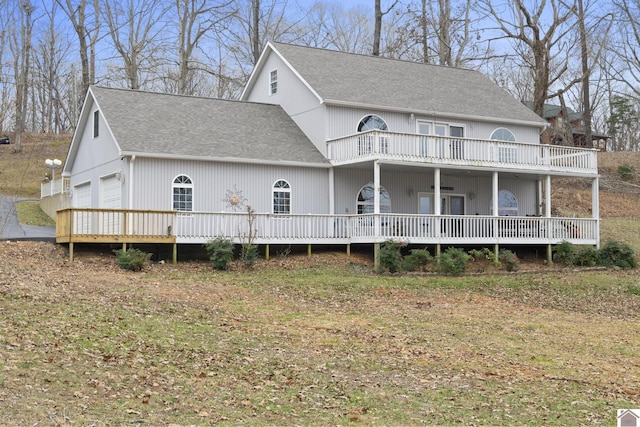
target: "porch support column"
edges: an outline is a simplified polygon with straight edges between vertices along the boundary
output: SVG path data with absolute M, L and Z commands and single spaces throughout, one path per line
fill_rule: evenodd
M 440 241 L 441 231 L 441 221 L 439 217 L 442 211 L 441 204 L 441 172 L 440 168 L 435 168 L 433 182 L 434 180 L 434 212 L 432 212 L 436 215 L 435 228 L 435 236 L 437 240 L 436 249 L 436 256 L 438 257 L 441 252 L 441 245 Z
M 551 226 L 551 176 L 547 175 L 545 178 L 545 213 L 544 215 L 547 220 L 547 237 L 551 238 L 552 227 Z M 552 253 L 552 246 L 550 242 L 547 246 L 547 264 L 551 266 L 553 262 Z
M 172 264 L 177 264 L 177 243 L 173 243 L 172 254 Z
M 379 271 L 380 265 L 380 243 L 379 239 L 381 235 L 380 218 L 380 165 L 378 161 L 374 161 L 374 166 L 374 267 L 375 271 Z
M 499 176 L 497 171 L 492 172 L 492 210 L 494 219 L 493 220 L 493 232 L 495 241 L 494 250 L 496 257 L 498 257 L 499 249 L 498 238 L 499 234 L 498 229 L 499 203 Z
M 541 180 L 537 180 L 537 189 L 538 193 L 537 198 L 537 206 L 536 213 L 538 216 L 542 216 L 542 211 L 543 191 L 543 184 Z
M 332 166 L 329 170 L 328 178 L 329 182 L 328 181 L 329 189 L 329 214 L 331 215 L 335 215 L 335 185 L 334 170 Z
M 592 218 L 596 220 L 595 229 L 597 243 L 596 246 L 599 250 L 600 246 L 600 239 L 599 216 L 599 178 L 597 177 L 592 180 Z

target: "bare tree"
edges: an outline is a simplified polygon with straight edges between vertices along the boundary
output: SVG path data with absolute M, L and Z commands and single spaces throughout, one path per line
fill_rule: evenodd
M 301 34 L 305 31 L 301 28 L 298 10 L 294 3 L 287 0 L 236 0 L 237 12 L 234 16 L 231 24 L 224 33 L 220 35 L 220 42 L 224 47 L 237 68 L 240 76 L 239 83 L 244 84 L 258 60 L 265 46 L 268 41 L 290 42 L 301 39 Z
M 194 50 L 206 35 L 213 37 L 213 33 L 222 31 L 221 25 L 234 13 L 230 8 L 232 1 L 183 0 L 174 0 L 178 19 L 178 31 L 177 44 L 178 50 L 177 94 L 195 94 L 193 73 L 204 66 L 196 65 L 194 55 Z
M 32 18 L 34 8 L 29 0 L 23 0 L 18 5 L 18 17 L 21 29 L 20 32 L 14 30 L 10 45 L 14 59 L 15 99 L 15 145 L 14 149 L 17 153 L 22 151 L 22 134 L 25 128 L 29 95 L 29 79 L 31 64 L 32 36 L 34 22 Z
M 127 81 L 127 86 L 131 89 L 138 89 L 145 84 L 142 76 L 145 70 L 148 71 L 157 64 L 154 57 L 157 53 L 158 49 L 156 45 L 159 33 L 162 29 L 162 19 L 168 8 L 159 0 L 103 0 L 105 18 L 114 47 L 120 56 L 123 62 L 122 68 Z
M 96 44 L 99 38 L 100 22 L 100 0 L 92 0 L 92 4 L 87 0 L 78 0 L 76 7 L 71 0 L 56 0 L 68 18 L 78 38 L 79 46 L 79 51 L 82 73 L 82 93 L 80 98 L 83 98 L 90 85 L 95 83 L 96 53 Z M 92 24 L 88 24 L 87 20 L 91 18 L 91 14 L 93 14 L 93 19 Z
M 7 123 L 12 111 L 10 89 L 11 88 L 10 79 L 8 71 L 5 71 L 5 63 L 7 62 L 5 59 L 6 46 L 10 31 L 11 31 L 11 22 L 9 5 L 7 0 L 0 0 L 0 131 L 2 131 Z
M 374 30 L 373 41 L 372 56 L 380 56 L 380 45 L 381 37 L 382 23 L 383 17 L 389 13 L 398 3 L 399 0 L 394 0 L 392 4 L 383 12 L 381 8 L 381 0 L 375 0 L 374 21 Z
M 564 63 L 552 74 L 553 62 L 556 54 L 562 50 L 566 55 L 572 45 L 565 39 L 572 29 L 571 25 L 567 25 L 575 15 L 575 5 L 561 0 L 542 0 L 534 5 L 533 10 L 529 10 L 529 3 L 522 0 L 514 0 L 509 2 L 510 14 L 504 10 L 497 10 L 490 0 L 482 0 L 482 4 L 498 25 L 505 38 L 510 39 L 524 46 L 520 53 L 524 61 L 529 63 L 534 80 L 533 103 L 533 111 L 542 116 L 545 101 L 550 97 L 549 89 L 567 69 L 566 62 L 558 61 Z M 549 13 L 550 18 L 546 17 L 544 13 Z M 548 3 L 551 10 L 547 10 Z
M 613 2 L 617 10 L 615 15 L 618 15 L 618 27 L 616 33 L 620 36 L 614 48 L 618 66 L 615 70 L 615 74 L 612 77 L 618 82 L 625 86 L 625 91 L 637 99 L 640 99 L 640 0 L 614 0 Z

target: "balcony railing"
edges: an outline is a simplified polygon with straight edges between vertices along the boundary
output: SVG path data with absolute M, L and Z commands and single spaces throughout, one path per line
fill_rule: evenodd
M 254 244 L 338 244 L 383 242 L 390 239 L 399 240 L 413 244 L 457 244 L 461 245 L 502 244 L 554 244 L 565 240 L 577 244 L 598 245 L 598 220 L 585 218 L 554 218 L 502 216 L 451 216 L 394 214 L 348 215 L 286 215 L 256 214 L 251 233 Z M 171 211 L 146 211 L 115 209 L 82 209 L 71 208 L 57 211 L 57 241 L 61 243 L 75 242 L 116 243 L 181 243 L 202 244 L 219 237 L 229 238 L 237 243 L 246 242 L 249 237 L 249 223 L 247 213 L 221 213 L 201 212 L 179 213 Z
M 335 164 L 347 164 L 376 159 L 384 159 L 398 161 L 451 165 L 538 171 L 597 175 L 597 150 L 562 146 L 464 138 L 376 131 L 369 131 L 364 133 L 334 139 L 327 142 L 329 159 Z

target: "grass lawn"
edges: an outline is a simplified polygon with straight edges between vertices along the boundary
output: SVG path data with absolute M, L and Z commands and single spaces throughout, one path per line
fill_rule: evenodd
M 254 271 L 213 272 L 207 263 L 155 264 L 140 274 L 119 270 L 112 255 L 79 254 L 75 263 L 68 263 L 61 249 L 50 244 L 23 242 L 0 244 L 0 403 L 3 423 L 14 425 L 52 424 L 57 425 L 370 425 L 471 424 L 494 425 L 616 425 L 616 408 L 640 408 L 640 287 L 636 271 L 572 271 L 464 277 L 374 275 L 368 260 L 336 254 L 280 257 L 260 264 Z

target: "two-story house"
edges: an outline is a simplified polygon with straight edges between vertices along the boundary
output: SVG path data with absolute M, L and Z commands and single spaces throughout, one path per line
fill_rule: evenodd
M 222 235 L 240 243 L 250 236 L 255 244 L 373 244 L 376 248 L 389 238 L 438 249 L 443 245 L 487 246 L 514 245 L 552 245 L 567 240 L 580 244 L 599 245 L 598 179 L 595 150 L 540 144 L 540 135 L 547 123 L 479 72 L 270 42 L 260 57 L 239 102 L 96 87 L 90 87 L 63 171 L 69 208 L 58 212 L 58 241 L 72 243 L 108 239 L 119 242 L 169 241 L 175 244 L 200 244 Z M 584 177 L 592 180 L 593 218 L 559 218 L 551 216 L 551 184 L 553 177 Z M 248 206 L 253 209 L 252 229 L 248 229 Z

